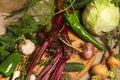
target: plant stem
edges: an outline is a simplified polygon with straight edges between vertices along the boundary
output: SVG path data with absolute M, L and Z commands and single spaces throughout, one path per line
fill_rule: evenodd
M 58 54 L 55 58 L 54 61 L 55 63 L 53 65 L 51 64 L 46 67 L 43 71 L 41 74 L 40 72 L 40 74 L 37 78 L 36 80 L 41 80 L 39 79 L 43 80 L 47 80 L 46 79 L 51 72 L 55 69 L 59 61 L 62 56 L 62 50 L 61 49 L 57 49 Z
M 37 64 L 39 60 L 43 55 L 45 51 L 49 44 L 49 42 L 47 40 L 43 45 L 39 52 L 38 51 L 38 55 L 37 53 L 33 60 L 31 64 L 30 65 L 30 66 L 27 71 L 27 75 L 25 80 L 27 80 L 29 75 L 30 75 L 32 71 Z

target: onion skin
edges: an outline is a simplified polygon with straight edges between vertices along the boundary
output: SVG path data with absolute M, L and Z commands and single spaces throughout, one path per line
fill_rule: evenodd
M 94 56 L 94 52 L 95 52 L 93 44 L 89 43 L 85 43 L 83 49 L 83 55 L 85 59 L 90 59 Z
M 105 64 L 99 63 L 95 65 L 91 68 L 91 73 L 94 75 L 98 76 L 103 80 L 107 78 L 108 76 L 108 69 Z

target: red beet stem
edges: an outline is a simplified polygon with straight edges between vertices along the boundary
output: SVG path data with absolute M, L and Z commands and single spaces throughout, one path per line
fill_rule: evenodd
M 51 64 L 46 67 L 46 69 L 43 69 L 45 70 L 41 73 L 40 74 L 37 78 L 36 80 L 41 80 L 39 79 L 43 80 L 47 80 L 45 79 L 49 76 L 47 75 L 51 75 L 50 74 L 56 67 L 62 56 L 62 50 L 61 49 L 57 49 L 58 53 L 59 54 L 55 57 L 54 61 L 54 64 L 53 65 Z
M 66 54 L 68 53 L 64 54 L 63 54 L 62 58 L 58 64 L 53 74 L 50 79 L 51 80 L 60 80 L 60 78 L 64 69 L 64 67 L 68 59 L 71 58 Z
M 55 27 L 58 28 L 59 31 L 63 23 L 63 14 L 58 14 L 55 20 Z
M 25 80 L 27 80 L 29 75 L 29 73 L 30 75 L 33 69 L 34 69 L 37 64 L 39 60 L 43 55 L 45 51 L 49 44 L 49 42 L 47 40 L 43 45 L 39 52 L 38 53 L 34 58 L 28 70 L 27 71 L 27 75 Z
M 52 68 L 52 64 L 50 65 L 49 65 L 44 69 L 42 73 L 40 73 L 38 77 L 37 76 L 36 80 L 42 80 L 44 76 L 44 74 L 45 76 L 47 72 Z

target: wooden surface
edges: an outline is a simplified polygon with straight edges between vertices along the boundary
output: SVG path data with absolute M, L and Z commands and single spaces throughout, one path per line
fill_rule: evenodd
M 79 54 L 79 52 L 77 53 L 78 52 L 73 53 L 73 54 L 70 59 L 70 60 L 67 61 L 69 62 L 79 62 L 84 64 L 85 65 L 85 69 L 80 72 L 69 72 L 68 75 L 69 73 L 72 78 L 72 80 L 80 80 L 80 78 L 81 78 L 87 73 L 94 61 L 96 56 L 97 50 L 98 49 L 94 48 L 95 50 L 94 56 L 89 60 L 86 60 L 82 57 L 79 56 L 83 53 Z M 73 46 L 78 47 L 82 44 L 84 44 L 84 42 L 79 38 L 72 33 L 70 31 L 69 34 L 70 39 L 72 39 L 72 45 L 75 45 Z
M 7 13 L 15 10 L 18 9 L 22 8 L 27 2 L 29 0 L 0 0 L 0 13 Z

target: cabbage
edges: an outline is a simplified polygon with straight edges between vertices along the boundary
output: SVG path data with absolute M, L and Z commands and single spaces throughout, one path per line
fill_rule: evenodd
M 110 0 L 93 0 L 93 1 L 86 5 L 86 6 L 83 12 L 82 17 L 83 24 L 84 26 L 89 32 L 99 36 L 102 36 L 103 34 L 103 32 L 109 32 L 116 28 L 118 26 L 120 17 L 119 8 L 120 7 L 115 6 L 113 2 L 112 4 Z

